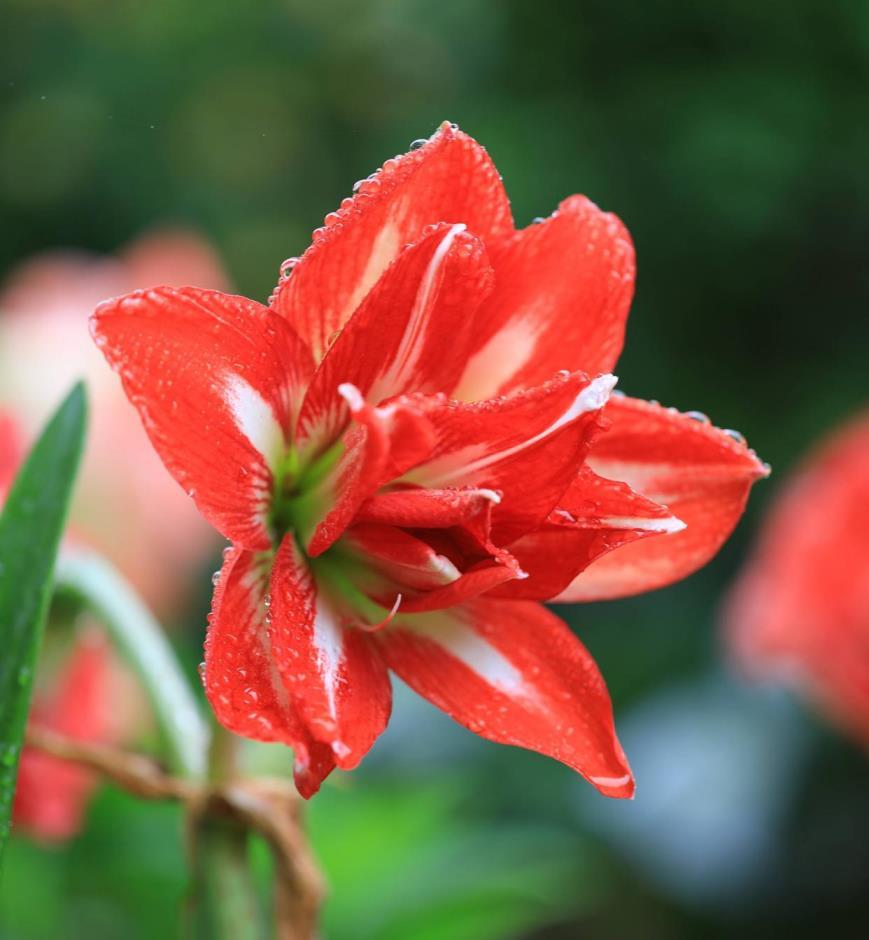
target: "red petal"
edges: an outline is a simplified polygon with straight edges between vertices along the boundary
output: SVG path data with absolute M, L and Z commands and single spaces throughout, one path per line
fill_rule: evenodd
M 397 586 L 406 586 L 414 590 L 431 590 L 458 581 L 462 574 L 447 555 L 439 553 L 425 541 L 393 526 L 376 524 L 356 524 L 345 533 L 341 543 L 342 550 L 349 550 L 365 563 L 367 568 Z M 370 575 L 367 570 L 362 577 Z
M 280 457 L 300 394 L 311 370 L 310 355 L 286 323 L 265 307 L 244 298 L 190 288 L 159 288 L 136 292 L 100 305 L 91 321 L 93 337 L 121 378 L 127 394 L 137 407 L 152 442 L 172 475 L 193 497 L 204 516 L 228 538 L 250 549 L 269 547 L 266 514 L 272 488 L 272 465 Z
M 537 527 L 549 514 L 574 477 L 597 430 L 599 413 L 615 381 L 611 376 L 601 376 L 591 382 L 583 373 L 564 374 L 544 385 L 503 398 L 476 403 L 463 403 L 429 399 L 424 404 L 426 416 L 438 435 L 428 459 L 405 475 L 404 481 L 428 487 L 470 486 L 501 492 L 502 500 L 493 510 L 493 541 L 502 545 Z
M 503 585 L 494 592 L 496 596 L 546 600 L 560 594 L 592 561 L 617 548 L 646 537 L 679 532 L 685 525 L 665 508 L 631 490 L 627 485 L 600 477 L 584 466 L 547 521 L 538 529 L 508 546 L 509 551 L 528 575 L 527 579 Z
M 610 701 L 602 678 L 591 656 L 561 620 L 539 605 L 530 602 L 478 600 L 448 611 L 397 617 L 390 627 L 376 635 L 389 666 L 410 686 L 462 724 L 489 740 L 524 747 L 551 756 L 578 771 L 607 796 L 632 797 L 634 785 L 628 764 L 615 735 Z
M 275 664 L 314 737 L 331 746 L 338 767 L 350 769 L 356 766 L 386 726 L 391 710 L 391 688 L 386 668 L 369 635 L 357 629 L 344 627 L 344 618 L 334 602 L 314 580 L 305 562 L 297 554 L 292 535 L 287 535 L 278 553 L 271 579 L 270 633 Z
M 758 544 L 728 599 L 724 617 L 730 642 L 743 665 L 754 674 L 776 676 L 808 690 L 837 721 L 863 742 L 869 745 L 869 411 L 865 411 L 818 445 L 789 480 L 765 519 Z
M 415 488 L 394 490 L 376 494 L 361 506 L 355 517 L 357 522 L 380 523 L 409 528 L 446 528 L 463 525 L 474 519 L 490 514 L 492 507 L 501 501 L 501 495 L 492 490 L 471 487 L 463 489 L 429 489 Z
M 271 561 L 271 555 L 259 555 L 237 548 L 228 549 L 214 596 L 205 651 L 205 687 L 207 696 L 218 720 L 224 727 L 241 736 L 267 742 L 278 742 L 294 747 L 296 784 L 303 796 L 308 797 L 317 791 L 322 781 L 335 766 L 330 749 L 312 738 L 283 686 L 273 661 L 273 654 L 267 630 L 266 598 Z
M 509 554 L 494 549 L 490 557 L 479 559 L 460 569 L 447 554 L 440 553 L 424 540 L 394 527 L 362 524 L 353 526 L 342 539 L 341 548 L 353 551 L 361 565 L 353 580 L 360 590 L 388 609 L 396 600 L 396 595 L 402 595 L 398 609 L 404 612 L 421 612 L 449 607 L 486 592 L 507 581 L 526 576 Z M 455 545 L 456 554 L 460 554 L 461 548 Z
M 464 225 L 439 225 L 415 245 L 404 250 L 376 284 L 330 348 L 317 371 L 305 399 L 299 422 L 299 439 L 313 438 L 314 445 L 331 442 L 349 421 L 349 410 L 337 390 L 342 383 L 352 383 L 367 400 L 375 404 L 405 392 L 450 392 L 463 368 L 475 310 L 492 287 L 492 274 L 481 241 L 463 231 Z
M 475 346 L 456 396 L 472 401 L 543 382 L 559 369 L 580 370 L 592 375 L 612 370 L 622 349 L 626 322 L 633 293 L 635 266 L 633 246 L 627 230 L 615 216 L 604 212 L 583 196 L 574 196 L 564 201 L 550 218 L 488 246 L 496 276 L 496 287 L 475 318 Z
M 686 524 L 686 529 L 664 537 L 640 540 L 613 551 L 591 564 L 557 600 L 582 601 L 621 597 L 658 588 L 688 576 L 711 559 L 728 537 L 742 514 L 752 484 L 769 472 L 743 442 L 703 421 L 658 405 L 625 397 L 611 399 L 603 413 L 613 424 L 594 446 L 587 462 L 600 476 L 624 482 L 646 497 L 669 508 L 672 514 Z
M 406 245 L 418 240 L 426 226 L 440 222 L 465 223 L 469 230 L 485 240 L 509 234 L 513 228 L 509 204 L 497 171 L 483 148 L 465 134 L 445 123 L 429 142 L 419 149 L 386 162 L 374 178 L 362 183 L 357 194 L 326 219 L 326 227 L 315 232 L 313 244 L 294 267 L 291 276 L 278 287 L 273 303 L 274 309 L 286 316 L 307 342 L 318 360 L 323 356 L 334 333 L 341 329 L 384 271 Z

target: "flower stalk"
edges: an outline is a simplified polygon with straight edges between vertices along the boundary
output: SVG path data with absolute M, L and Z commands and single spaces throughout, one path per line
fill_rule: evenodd
M 135 671 L 149 697 L 165 743 L 167 769 L 149 757 L 104 745 L 76 741 L 38 727 L 28 731 L 28 745 L 92 770 L 139 799 L 179 801 L 185 808 L 194 886 L 186 916 L 187 936 L 217 940 L 260 940 L 272 935 L 279 940 L 313 940 L 323 888 L 321 876 L 302 832 L 298 798 L 287 782 L 245 778 L 239 762 L 238 738 L 218 725 L 211 731 L 159 625 L 131 587 L 109 563 L 93 553 L 67 552 L 59 560 L 55 577 L 55 592 L 72 599 L 95 615 Z M 274 859 L 274 931 L 269 931 L 249 859 L 250 839 L 255 832 L 266 840 Z
M 209 729 L 194 695 L 159 624 L 129 584 L 107 561 L 93 553 L 66 551 L 59 558 L 55 576 L 56 591 L 71 597 L 94 614 L 102 624 L 121 653 L 135 671 L 147 694 L 164 740 L 167 762 L 173 773 L 186 778 L 200 778 L 205 774 Z

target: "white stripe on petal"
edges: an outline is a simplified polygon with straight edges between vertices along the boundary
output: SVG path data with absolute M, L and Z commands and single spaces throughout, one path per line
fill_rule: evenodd
M 626 785 L 632 780 L 631 774 L 627 774 L 619 777 L 595 776 L 591 775 L 587 778 L 593 785 L 608 787 L 618 787 Z
M 263 455 L 268 466 L 273 470 L 280 456 L 284 442 L 283 432 L 271 407 L 247 381 L 234 374 L 230 374 L 226 377 L 225 388 L 225 400 L 239 429 L 257 451 Z
M 618 529 L 630 529 L 663 533 L 675 533 L 686 529 L 686 523 L 674 516 L 657 518 L 651 517 L 605 517 L 600 519 L 598 524 L 603 527 Z
M 432 257 L 421 280 L 407 324 L 394 358 L 387 370 L 374 384 L 369 393 L 369 400 L 376 402 L 403 390 L 416 371 L 421 352 L 423 338 L 428 322 L 428 316 L 437 275 L 457 235 L 466 230 L 466 224 L 459 223 L 452 226 L 439 244 Z
M 477 456 L 481 447 L 467 448 L 434 461 L 422 468 L 422 473 L 408 474 L 407 478 L 424 477 L 427 486 L 438 486 L 458 478 L 467 479 L 494 464 L 509 458 L 541 442 L 583 414 L 598 410 L 605 405 L 618 379 L 614 375 L 606 374 L 597 377 L 581 389 L 569 406 L 550 426 L 532 437 L 519 442 L 511 447 Z
M 318 598 L 313 633 L 313 641 L 317 651 L 317 667 L 325 689 L 330 715 L 333 719 L 337 718 L 336 694 L 340 680 L 340 667 L 344 657 L 343 629 L 338 623 L 332 611 L 322 598 Z
M 534 689 L 527 685 L 521 673 L 503 654 L 475 632 L 467 625 L 432 614 L 408 615 L 401 627 L 426 636 L 473 671 L 488 684 L 510 697 L 532 700 L 536 697 Z
M 517 373 L 532 357 L 541 328 L 548 320 L 546 315 L 525 312 L 500 329 L 481 349 L 471 356 L 453 394 L 454 399 L 465 401 L 478 401 L 494 396 L 504 383 Z
M 399 221 L 387 220 L 383 225 L 373 242 L 365 267 L 354 290 L 348 297 L 340 314 L 340 321 L 345 323 L 357 308 L 381 275 L 398 254 L 401 246 Z M 392 214 L 395 216 L 399 207 L 395 207 Z

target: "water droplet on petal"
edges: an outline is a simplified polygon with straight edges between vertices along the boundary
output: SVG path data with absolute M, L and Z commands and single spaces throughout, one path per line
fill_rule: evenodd
M 211 577 L 211 581 L 212 585 L 216 587 L 219 583 L 221 578 L 221 570 L 216 570 Z
M 290 276 L 294 267 L 298 263 L 299 259 L 298 257 L 290 257 L 283 261 L 280 266 L 280 274 L 281 278 L 286 278 Z
M 709 417 L 704 413 L 696 410 L 692 410 L 684 413 L 685 416 L 700 423 L 709 424 L 711 423 Z
M 197 670 L 200 679 L 203 684 L 205 684 L 206 678 L 206 664 L 204 661 L 199 663 Z
M 427 138 L 420 138 L 412 141 L 409 148 L 411 151 L 419 149 L 424 146 L 429 142 Z
M 737 430 L 733 429 L 723 429 L 723 433 L 731 438 L 738 443 L 742 444 L 746 444 L 746 439 L 744 435 Z
M 266 610 L 270 608 L 272 600 L 270 594 L 266 594 L 263 600 L 263 604 Z
M 547 220 L 545 219 L 547 218 L 538 216 L 532 219 L 531 224 L 535 225 L 543 223 Z

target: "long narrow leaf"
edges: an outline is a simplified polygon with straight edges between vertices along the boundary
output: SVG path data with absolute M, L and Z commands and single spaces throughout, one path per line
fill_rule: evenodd
M 86 417 L 86 399 L 83 385 L 78 382 L 47 425 L 13 484 L 0 517 L 0 693 L 0 861 L 8 837 L 11 811 L 19 759 L 31 697 L 34 672 L 51 591 L 54 566 L 83 445 Z

